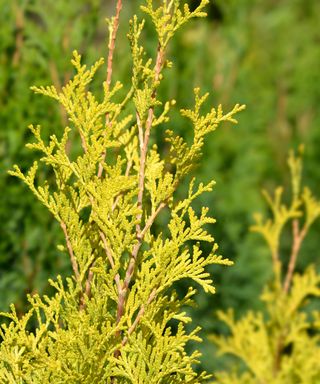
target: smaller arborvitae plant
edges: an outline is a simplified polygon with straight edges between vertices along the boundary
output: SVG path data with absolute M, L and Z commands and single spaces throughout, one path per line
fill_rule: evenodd
M 196 290 L 191 286 L 183 297 L 175 292 L 173 284 L 182 279 L 188 279 L 200 285 L 206 292 L 214 293 L 214 287 L 206 267 L 212 264 L 232 264 L 216 254 L 217 248 L 213 238 L 204 227 L 215 221 L 204 207 L 199 214 L 192 207 L 193 201 L 202 193 L 211 191 L 215 182 L 197 184 L 192 178 L 187 196 L 181 200 L 177 199 L 175 193 L 182 180 L 188 175 L 199 160 L 206 135 L 215 130 L 222 121 L 235 122 L 234 115 L 244 107 L 237 105 L 229 113 L 224 113 L 221 106 L 203 115 L 200 110 L 208 96 L 195 89 L 194 94 L 195 104 L 192 109 L 181 110 L 181 117 L 189 120 L 193 128 L 193 140 L 190 145 L 170 128 L 166 132 L 165 156 L 151 141 L 153 131 L 169 124 L 170 109 L 175 105 L 175 101 L 163 101 L 158 98 L 158 88 L 163 79 L 163 72 L 172 65 L 166 58 L 166 50 L 170 40 L 178 29 L 192 18 L 205 16 L 204 9 L 209 0 L 202 0 L 197 8 L 191 12 L 187 5 L 175 0 L 163 0 L 156 8 L 153 1 L 147 0 L 141 8 L 151 19 L 158 37 L 154 57 L 148 57 L 140 42 L 144 32 L 144 22 L 133 16 L 128 34 L 132 55 L 132 80 L 130 86 L 126 84 L 127 96 L 121 99 L 118 92 L 123 85 L 117 82 L 112 86 L 112 63 L 122 1 L 118 0 L 115 17 L 110 20 L 109 53 L 107 63 L 107 81 L 103 84 L 104 96 L 99 102 L 88 88 L 96 72 L 103 63 L 102 58 L 89 68 L 82 63 L 80 54 L 74 52 L 72 63 L 75 69 L 75 76 L 60 90 L 53 86 L 32 88 L 36 92 L 56 100 L 67 113 L 69 124 L 60 135 L 52 134 L 47 143 L 43 137 L 40 126 L 29 126 L 35 140 L 26 146 L 42 153 L 42 158 L 25 173 L 16 165 L 11 173 L 24 181 L 41 203 L 45 205 L 59 223 L 65 237 L 65 245 L 59 245 L 60 250 L 69 255 L 74 275 L 65 279 L 59 276 L 49 281 L 56 293 L 50 296 L 29 295 L 30 310 L 19 319 L 13 305 L 10 313 L 1 313 L 11 321 L 1 326 L 0 335 L 3 340 L 0 346 L 0 383 L 98 383 L 199 383 L 206 377 L 205 373 L 196 374 L 193 367 L 199 356 L 198 351 L 188 354 L 185 345 L 191 340 L 199 341 L 198 328 L 188 333 L 186 326 L 191 320 L 183 308 L 191 304 Z M 41 164 L 53 170 L 55 184 L 39 184 L 36 173 Z M 154 224 L 161 213 L 168 223 L 166 228 L 156 229 Z M 211 244 L 209 255 L 204 255 L 201 246 L 202 241 Z M 76 148 L 77 138 L 81 145 L 81 150 Z
M 310 298 L 317 301 L 320 296 L 320 277 L 313 266 L 309 266 L 302 274 L 294 273 L 297 259 L 302 243 L 314 221 L 320 216 L 320 201 L 313 196 L 309 188 L 301 189 L 302 160 L 301 153 L 297 157 L 291 151 L 288 162 L 291 173 L 292 187 L 292 198 L 289 206 L 282 202 L 283 187 L 277 188 L 273 197 L 264 192 L 266 200 L 271 210 L 272 218 L 264 220 L 259 214 L 255 215 L 256 224 L 252 227 L 253 231 L 260 233 L 266 241 L 271 251 L 274 278 L 272 282 L 264 291 L 260 299 L 265 303 L 266 313 L 258 312 L 250 312 L 240 320 L 236 320 L 233 311 L 219 312 L 219 317 L 229 328 L 231 335 L 226 337 L 220 336 L 212 336 L 212 340 L 219 348 L 220 354 L 230 354 L 240 359 L 245 364 L 245 369 L 235 369 L 230 373 L 223 372 L 217 375 L 218 382 L 222 384 L 270 384 L 316 384 L 320 382 L 320 313 L 306 308 Z M 292 227 L 292 241 L 288 264 L 285 266 L 280 255 L 280 238 L 285 226 L 290 223 Z

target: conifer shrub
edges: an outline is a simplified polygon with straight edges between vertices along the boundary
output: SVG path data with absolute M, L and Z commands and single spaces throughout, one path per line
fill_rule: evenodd
M 301 188 L 302 164 L 302 147 L 300 153 L 297 157 L 291 152 L 288 159 L 292 184 L 291 202 L 287 205 L 283 200 L 283 188 L 278 186 L 273 196 L 264 190 L 264 195 L 271 211 L 271 218 L 265 219 L 259 214 L 255 215 L 255 225 L 251 227 L 253 231 L 261 234 L 269 246 L 272 259 L 273 271 L 273 279 L 264 289 L 261 299 L 265 306 L 265 313 L 250 311 L 243 317 L 237 320 L 233 310 L 225 312 L 219 311 L 218 316 L 226 325 L 229 330 L 229 336 L 214 335 L 210 338 L 218 347 L 220 354 L 229 354 L 237 358 L 242 364 L 232 366 L 229 372 L 222 372 L 217 374 L 217 381 L 222 384 L 262 384 L 266 383 L 279 384 L 316 384 L 320 382 L 320 314 L 319 310 L 320 284 L 320 276 L 312 264 L 301 273 L 295 273 L 299 251 L 311 225 L 320 217 L 320 201 L 315 198 L 308 187 Z M 281 236 L 289 224 L 292 230 L 292 237 L 291 249 L 288 258 L 280 253 Z
M 186 328 L 191 319 L 184 308 L 192 304 L 196 291 L 193 282 L 212 294 L 216 291 L 206 267 L 213 264 L 231 265 L 231 261 L 217 254 L 217 245 L 206 227 L 215 221 L 204 206 L 199 213 L 192 208 L 193 201 L 202 193 L 211 191 L 214 183 L 203 184 L 190 177 L 201 156 L 201 151 L 207 136 L 223 122 L 236 123 L 234 115 L 245 107 L 237 104 L 230 112 L 224 113 L 221 105 L 202 115 L 201 108 L 208 97 L 197 88 L 193 91 L 194 108 L 181 110 L 181 123 L 194 130 L 191 144 L 176 134 L 170 124 L 170 111 L 175 105 L 174 100 L 159 100 L 158 91 L 167 70 L 173 65 L 166 56 L 167 47 L 177 30 L 193 18 L 206 16 L 204 10 L 209 0 L 203 0 L 193 11 L 179 0 L 147 1 L 140 7 L 153 26 L 157 39 L 152 57 L 148 57 L 143 44 L 145 21 L 135 16 L 130 20 L 128 37 L 132 55 L 132 70 L 131 85 L 112 81 L 112 66 L 122 2 L 117 0 L 116 14 L 109 22 L 109 49 L 106 67 L 107 78 L 103 85 L 104 97 L 99 101 L 90 90 L 90 85 L 103 60 L 99 60 L 90 67 L 83 64 L 80 53 L 74 51 L 72 62 L 76 74 L 59 90 L 54 86 L 33 87 L 33 91 L 55 100 L 65 112 L 68 124 L 61 135 L 53 132 L 48 141 L 44 139 L 39 125 L 29 127 L 35 139 L 26 147 L 40 152 L 42 157 L 25 173 L 16 165 L 10 174 L 21 179 L 58 222 L 65 239 L 58 247 L 60 251 L 69 256 L 73 274 L 66 278 L 59 276 L 49 281 L 55 292 L 51 296 L 29 295 L 30 308 L 22 317 L 18 316 L 13 304 L 10 313 L 1 313 L 8 321 L 1 325 L 0 366 L 0 381 L 4 383 L 199 383 L 209 376 L 204 372 L 198 374 L 194 368 L 200 352 L 187 353 L 186 346 L 189 341 L 200 341 L 197 327 Z M 41 185 L 37 176 L 38 168 L 49 167 L 54 177 Z M 164 130 L 165 144 L 160 151 L 153 141 L 154 131 Z M 182 295 L 176 292 L 175 283 L 187 278 L 191 287 Z M 188 195 L 183 198 L 177 197 L 177 189 L 185 178 L 189 183 Z M 155 226 L 161 215 L 166 228 Z M 202 243 L 208 243 L 211 251 L 204 253 Z M 69 151 L 80 141 L 81 151 Z M 126 90 L 124 99 L 119 91 L 123 86 Z

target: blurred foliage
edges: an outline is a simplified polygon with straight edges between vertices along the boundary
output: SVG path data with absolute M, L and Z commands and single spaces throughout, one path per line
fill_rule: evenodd
M 211 206 L 218 221 L 214 228 L 222 254 L 236 261 L 236 266 L 223 273 L 216 283 L 219 291 L 214 299 L 199 296 L 198 320 L 205 332 L 220 330 L 218 323 L 212 321 L 212 312 L 218 308 L 233 307 L 238 314 L 250 308 L 260 309 L 259 294 L 272 272 L 266 246 L 248 231 L 253 211 L 266 212 L 259 191 L 263 187 L 269 190 L 286 177 L 285 162 L 287 150 L 301 142 L 306 143 L 305 180 L 316 192 L 320 179 L 320 151 L 320 111 L 318 107 L 320 99 L 320 30 L 318 26 L 319 0 L 285 0 L 216 0 L 208 7 L 209 19 L 200 23 L 193 23 L 178 34 L 169 54 L 175 60 L 175 66 L 161 91 L 169 98 L 175 98 L 181 107 L 190 107 L 192 100 L 189 90 L 196 86 L 213 93 L 212 104 L 222 103 L 227 108 L 239 101 L 248 105 L 236 128 L 229 127 L 219 132 L 205 148 L 205 160 L 198 172 L 202 179 L 216 178 L 217 184 L 214 195 L 198 204 Z M 98 0 L 0 0 L 0 222 L 0 309 L 7 310 L 9 302 L 15 302 L 22 312 L 26 292 L 43 291 L 47 289 L 47 277 L 69 271 L 70 267 L 55 248 L 62 235 L 47 213 L 19 183 L 7 175 L 6 171 L 16 162 L 24 168 L 34 160 L 25 150 L 23 144 L 28 138 L 27 125 L 38 122 L 45 127 L 61 129 L 65 116 L 45 98 L 35 98 L 29 89 L 30 85 L 53 84 L 59 87 L 70 78 L 67 67 L 72 49 L 86 52 L 84 60 L 90 64 L 106 51 L 106 29 L 105 17 L 113 14 L 114 2 Z M 122 13 L 115 62 L 115 76 L 124 82 L 130 65 L 126 38 L 128 14 Z M 320 228 L 318 223 L 311 230 L 301 252 L 297 267 L 298 271 L 314 259 Z M 208 342 L 203 344 L 204 368 L 213 370 L 212 347 Z M 285 231 L 283 245 L 284 250 L 289 247 L 288 235 Z M 131 11 L 137 8 L 137 0 L 130 0 Z M 178 117 L 173 115 L 171 123 L 176 125 Z M 197 0 L 189 0 L 192 7 L 197 5 Z M 186 128 L 181 126 L 180 133 L 185 136 Z M 42 179 L 49 176 L 43 173 Z
M 302 187 L 302 151 L 300 146 L 300 153 L 297 157 L 292 151 L 288 159 L 291 176 L 291 197 L 289 205 L 283 202 L 283 187 L 277 187 L 272 196 L 264 190 L 264 195 L 271 212 L 267 219 L 260 214 L 255 215 L 255 224 L 251 229 L 261 235 L 268 245 L 273 268 L 273 275 L 271 281 L 267 284 L 261 297 L 265 312 L 249 310 L 240 320 L 236 319 L 233 309 L 218 312 L 218 317 L 225 323 L 229 330 L 228 335 L 214 335 L 210 338 L 218 347 L 220 354 L 228 354 L 238 359 L 237 364 L 233 360 L 230 368 L 224 372 L 217 372 L 216 377 L 220 384 L 238 384 L 242 383 L 251 384 L 265 383 L 282 384 L 292 383 L 307 384 L 318 384 L 320 377 L 320 326 L 319 322 L 320 274 L 316 273 L 313 266 L 309 266 L 302 274 L 294 273 L 301 246 L 313 224 L 320 217 L 320 201 L 312 193 L 308 187 Z M 282 233 L 286 225 L 291 227 L 291 246 L 289 259 L 286 264 L 280 250 Z

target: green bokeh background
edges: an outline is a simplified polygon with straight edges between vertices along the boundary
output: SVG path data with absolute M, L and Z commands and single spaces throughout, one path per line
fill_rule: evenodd
M 178 108 L 192 105 L 192 89 L 197 86 L 210 93 L 210 103 L 216 105 L 221 103 L 226 111 L 236 103 L 246 103 L 247 109 L 239 115 L 239 124 L 235 127 L 226 125 L 210 136 L 205 148 L 203 161 L 197 170 L 197 178 L 206 181 L 213 178 L 218 182 L 212 195 L 204 195 L 198 205 L 208 205 L 218 222 L 211 229 L 220 246 L 221 253 L 236 262 L 233 268 L 212 268 L 218 294 L 212 297 L 199 293 L 198 306 L 193 313 L 195 323 L 202 325 L 204 338 L 210 332 L 222 332 L 213 312 L 233 306 L 238 316 L 249 308 L 259 309 L 259 293 L 270 276 L 271 264 L 267 248 L 258 236 L 249 232 L 253 212 L 266 210 L 260 191 L 264 188 L 271 190 L 281 182 L 289 186 L 286 158 L 289 149 L 304 143 L 306 147 L 304 181 L 320 197 L 320 31 L 319 24 L 320 4 L 318 0 L 217 0 L 210 3 L 207 19 L 194 21 L 180 31 L 171 45 L 168 56 L 174 63 L 173 69 L 165 72 L 165 81 L 161 89 L 163 97 L 176 99 Z M 106 17 L 112 15 L 115 1 L 93 0 L 0 0 L 0 285 L 0 310 L 7 310 L 11 301 L 16 304 L 19 313 L 23 312 L 26 305 L 26 292 L 48 292 L 47 278 L 59 274 L 66 275 L 71 273 L 69 260 L 55 248 L 63 239 L 60 230 L 47 211 L 19 181 L 7 175 L 7 170 L 17 163 L 25 170 L 38 155 L 25 149 L 24 144 L 30 137 L 27 127 L 30 123 L 42 125 L 46 134 L 61 132 L 66 120 L 65 115 L 51 100 L 31 94 L 30 86 L 53 84 L 60 88 L 70 77 L 70 59 L 73 48 L 79 50 L 89 65 L 101 56 L 106 57 L 107 35 Z M 138 8 L 138 0 L 125 1 L 118 37 L 113 79 L 120 79 L 126 87 L 130 78 L 130 58 L 126 36 L 129 18 Z M 302 250 L 298 265 L 298 270 L 313 261 L 319 267 L 320 224 L 312 228 Z M 205 341 L 201 347 L 203 353 L 202 366 L 210 372 L 228 362 L 214 358 L 214 347 Z M 177 112 L 171 115 L 171 125 L 185 137 L 189 134 Z M 145 42 L 148 51 L 153 54 L 156 48 L 152 31 L 147 23 Z M 106 67 L 97 76 L 95 91 L 100 93 Z M 39 174 L 42 180 L 51 175 Z M 190 5 L 194 7 L 198 2 L 190 0 Z M 160 130 L 156 139 L 162 139 Z

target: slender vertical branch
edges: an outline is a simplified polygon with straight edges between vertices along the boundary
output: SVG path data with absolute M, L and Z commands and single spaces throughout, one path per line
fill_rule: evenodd
M 120 14 L 122 7 L 122 0 L 118 0 L 117 3 L 116 10 L 116 14 L 113 21 L 111 40 L 110 39 L 109 48 L 107 66 L 107 79 L 106 77 L 107 89 L 109 90 L 111 82 L 112 77 L 113 65 L 113 59 L 115 47 L 117 33 L 119 25 Z
M 136 260 L 137 260 L 138 253 L 142 244 L 143 238 L 154 222 L 156 218 L 161 211 L 166 205 L 166 203 L 162 202 L 153 214 L 149 218 L 140 234 L 138 243 L 134 246 L 131 258 L 127 269 L 123 285 L 119 287 L 118 303 L 117 310 L 117 323 L 119 323 L 124 313 L 125 309 L 125 303 L 128 289 L 135 269 Z M 144 313 L 144 307 L 141 307 L 138 317 L 137 324 Z M 154 299 L 156 292 L 153 292 L 148 300 L 147 304 L 150 303 Z M 119 356 L 119 349 L 115 353 L 115 357 Z M 118 332 L 119 337 L 120 332 Z
M 130 261 L 126 271 L 125 278 L 122 287 L 120 287 L 118 300 L 117 313 L 117 323 L 119 323 L 124 313 L 125 307 L 125 302 L 127 294 L 128 289 L 133 275 L 138 254 L 140 249 L 145 235 L 152 225 L 160 212 L 166 205 L 166 203 L 162 202 L 157 209 L 149 218 L 147 222 L 139 235 L 138 241 L 134 247 L 132 253 Z
M 65 238 L 67 247 L 71 261 L 72 267 L 77 281 L 80 281 L 80 275 L 78 267 L 78 264 L 75 257 L 71 243 L 68 233 L 66 225 L 63 220 L 62 222 L 61 220 L 60 225 L 64 233 Z
M 149 217 L 146 223 L 144 228 L 143 229 L 140 234 L 141 238 L 145 238 L 144 237 L 146 233 L 150 228 L 154 222 L 156 218 L 161 211 L 166 205 L 166 202 L 162 202 L 158 207 L 154 213 Z
M 292 246 L 291 253 L 287 270 L 283 286 L 283 291 L 286 296 L 289 291 L 292 280 L 293 274 L 295 268 L 298 255 L 301 248 L 302 242 L 306 235 L 308 228 L 306 224 L 300 232 L 299 227 L 299 220 L 295 218 L 292 222 Z M 285 336 L 285 331 L 282 331 L 278 339 L 275 354 L 273 373 L 275 377 L 281 366 L 281 359 L 284 346 Z
M 271 253 L 272 255 L 272 263 L 275 276 L 275 280 L 278 288 L 281 290 L 281 268 L 282 264 L 279 257 L 279 245 L 277 244 L 276 248 L 275 246 Z
M 106 88 L 106 92 L 108 92 L 110 88 L 112 78 L 113 62 L 113 58 L 115 47 L 117 33 L 119 25 L 120 14 L 122 7 L 122 0 L 118 0 L 116 8 L 116 14 L 113 20 L 112 31 L 110 42 L 108 47 L 109 49 L 107 63 Z M 100 230 L 100 236 L 103 242 L 105 251 L 109 260 L 111 266 L 113 269 L 114 264 L 111 252 L 107 244 L 104 234 Z M 91 283 L 93 278 L 93 274 L 92 269 L 89 269 L 88 275 L 86 281 L 85 288 L 85 292 L 88 297 L 90 296 L 91 288 Z M 106 154 L 106 150 L 104 150 L 102 154 L 102 158 L 99 164 L 97 176 L 101 178 L 103 171 L 103 164 L 105 160 Z M 111 128 L 111 124 L 109 114 L 108 112 L 106 115 L 106 128 Z M 120 289 L 120 277 L 118 273 L 115 278 L 116 283 L 119 291 Z M 85 152 L 86 148 L 85 142 L 83 137 L 81 136 L 82 145 Z
M 113 59 L 116 41 L 116 38 L 119 26 L 120 13 L 122 8 L 122 0 L 118 0 L 116 8 L 116 14 L 113 20 L 112 31 L 110 42 L 108 47 L 109 49 L 107 63 L 106 87 L 106 92 L 108 92 L 110 88 L 112 78 L 113 66 Z M 99 165 L 98 172 L 98 177 L 101 178 L 103 171 L 103 164 L 105 160 L 106 156 L 106 150 L 104 150 L 102 154 L 102 158 Z M 106 115 L 106 128 L 111 128 L 111 124 L 109 114 L 108 112 Z
M 88 274 L 88 276 L 85 283 L 85 295 L 89 298 L 91 295 L 91 285 L 93 278 L 93 272 L 91 268 L 90 267 Z M 84 309 L 85 305 L 85 304 L 83 301 L 82 309 Z
M 139 130 L 140 152 L 140 166 L 139 173 L 138 196 L 138 208 L 140 208 L 140 212 L 137 216 L 138 221 L 137 228 L 137 236 L 139 239 L 141 228 L 140 223 L 142 216 L 142 204 L 144 191 L 145 171 L 145 167 L 149 141 L 152 124 L 154 116 L 154 106 L 151 106 L 148 111 L 148 115 L 144 135 L 143 133 L 140 118 L 137 122 Z M 155 70 L 155 84 L 157 84 L 159 80 L 159 76 L 163 65 L 164 57 L 164 50 L 160 45 L 158 46 L 156 62 L 154 72 Z M 156 86 L 155 86 L 152 97 L 155 101 L 156 95 Z
M 105 236 L 103 232 L 101 231 L 99 231 L 101 239 L 102 239 L 104 246 L 105 251 L 108 259 L 112 268 L 114 269 L 115 267 L 114 259 L 111 251 L 109 247 Z M 119 292 L 120 289 L 120 278 L 119 274 L 116 274 L 115 279 L 116 284 Z
M 148 222 L 148 228 L 142 231 L 141 230 L 141 224 L 143 205 L 143 201 L 145 178 L 145 170 L 148 147 L 151 129 L 154 116 L 154 107 L 153 105 L 149 107 L 144 133 L 143 131 L 142 122 L 138 113 L 137 116 L 137 121 L 139 132 L 140 156 L 139 178 L 138 185 L 138 200 L 137 204 L 140 209 L 140 213 L 137 216 L 136 234 L 138 241 L 133 248 L 130 260 L 126 272 L 123 284 L 118 296 L 117 315 L 117 323 L 119 323 L 125 311 L 125 304 L 127 293 L 135 268 L 137 257 L 142 244 L 144 235 L 152 224 L 156 216 L 153 217 L 152 222 Z M 159 80 L 161 70 L 163 66 L 164 58 L 164 51 L 162 47 L 158 45 L 156 61 L 154 69 L 154 89 L 152 95 L 152 99 L 155 100 L 156 96 L 157 84 Z
M 157 293 L 157 289 L 153 289 L 148 299 L 146 304 L 141 306 L 141 307 L 135 319 L 132 324 L 128 330 L 127 335 L 123 338 L 122 342 L 122 346 L 124 346 L 127 342 L 129 337 L 134 331 L 138 325 L 141 319 L 145 312 L 146 306 L 148 306 L 155 298 Z
M 293 243 L 289 262 L 287 272 L 284 283 L 283 287 L 283 291 L 287 294 L 289 291 L 293 275 L 293 274 L 296 264 L 297 257 L 299 253 L 303 239 L 305 238 L 307 232 L 307 228 L 306 224 L 300 232 L 299 227 L 299 223 L 298 219 L 294 219 L 292 223 Z

